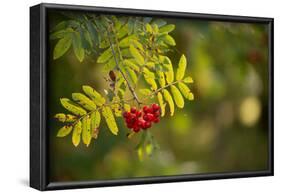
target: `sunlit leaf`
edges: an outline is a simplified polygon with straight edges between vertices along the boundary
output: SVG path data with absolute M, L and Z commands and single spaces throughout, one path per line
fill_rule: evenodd
M 137 37 L 135 35 L 131 35 L 129 36 L 128 36 L 122 39 L 119 43 L 119 47 L 123 48 L 128 47 L 129 47 L 132 39 Z
M 155 82 L 155 77 L 154 73 L 150 71 L 146 68 L 143 69 L 143 70 L 145 81 L 150 85 L 153 90 L 156 90 L 158 88 L 157 85 L 156 80 Z
M 173 37 L 169 35 L 165 35 L 163 40 L 165 40 L 163 41 L 169 45 L 174 46 L 176 45 L 176 43 Z
M 189 99 L 189 95 L 190 91 L 189 87 L 185 84 L 180 82 L 179 84 L 178 82 L 178 87 L 183 95 L 186 99 Z
M 90 97 L 94 102 L 96 105 L 100 106 L 104 104 L 106 100 L 95 90 L 90 86 L 85 85 L 83 86 L 82 87 L 82 88 L 86 95 Z
M 151 94 L 151 90 L 147 89 L 140 89 L 139 91 L 142 95 L 147 96 Z
M 163 87 L 164 87 L 166 83 L 165 78 L 163 71 L 157 71 L 158 78 L 160 86 Z
M 64 137 L 68 135 L 68 133 L 69 135 L 72 130 L 72 126 L 65 125 L 67 126 L 64 126 L 60 129 L 59 130 L 57 134 L 57 137 Z
M 100 124 L 101 118 L 101 116 L 99 112 L 97 111 L 93 111 L 95 112 L 91 113 L 90 117 L 91 121 L 91 126 L 92 130 L 98 128 Z
M 123 59 L 123 65 L 126 66 L 127 66 L 136 71 L 139 71 L 140 70 L 139 66 L 137 66 L 134 62 L 133 64 L 132 60 L 125 59 L 124 61 Z
M 88 115 L 82 118 L 82 137 L 83 143 L 87 146 L 89 146 L 90 143 L 92 138 L 91 131 L 91 121 Z
M 165 100 L 168 102 L 170 109 L 170 115 L 173 116 L 174 112 L 174 104 L 173 99 L 171 95 L 168 91 L 169 90 L 164 89 L 163 92 Z
M 194 95 L 191 91 L 188 96 L 188 100 L 192 101 L 193 99 L 194 101 Z
M 150 33 L 152 33 L 152 28 L 150 24 L 148 22 L 145 27 L 146 27 L 146 31 Z
M 72 36 L 68 35 L 69 36 L 64 36 L 63 38 L 59 40 L 55 46 L 53 54 L 53 59 L 57 59 L 64 55 L 67 52 L 71 45 L 72 41 Z
M 81 138 L 82 129 L 82 125 L 81 121 L 78 121 L 74 126 L 73 132 L 72 135 L 72 141 L 73 145 L 77 147 L 79 145 Z
M 99 63 L 104 63 L 108 61 L 112 56 L 112 52 L 111 48 L 106 49 L 98 58 L 97 61 Z
M 174 80 L 174 73 L 172 64 L 169 58 L 165 56 L 161 57 L 160 58 L 161 62 L 162 60 L 163 65 L 167 70 L 168 71 L 164 71 L 164 73 L 166 76 L 166 80 L 168 84 L 172 83 Z
M 126 70 L 130 78 L 130 81 L 131 79 L 133 83 L 136 84 L 138 79 L 138 78 L 136 74 L 132 69 L 128 68 L 126 68 Z
M 177 107 L 182 108 L 184 107 L 184 100 L 181 93 L 180 92 L 176 86 L 173 85 L 169 87 L 171 87 L 171 92 L 173 96 L 175 102 L 177 106 Z
M 162 27 L 159 29 L 159 33 L 168 33 L 174 30 L 175 29 L 175 25 L 171 24 L 167 25 L 166 25 Z
M 163 96 L 160 92 L 157 93 L 157 97 L 161 110 L 161 116 L 163 117 L 165 114 L 165 110 L 166 104 L 164 103 Z
M 78 105 L 73 102 L 67 98 L 61 98 L 60 101 L 63 107 L 72 113 L 78 116 L 81 116 L 86 114 L 87 112 L 82 108 Z
M 104 106 L 102 109 L 102 114 L 104 117 L 108 127 L 113 134 L 116 135 L 118 134 L 118 129 L 114 116 L 110 107 Z
M 63 122 L 74 122 L 77 118 L 76 116 L 69 114 L 59 113 L 55 115 L 54 118 L 56 118 L 58 121 Z
M 73 93 L 72 96 L 73 100 L 75 101 L 82 106 L 88 110 L 95 110 L 96 108 L 96 104 L 86 96 L 84 94 L 78 93 Z
M 179 80 L 183 79 L 184 75 L 185 75 L 186 65 L 187 65 L 186 58 L 184 55 L 182 55 L 179 61 L 179 62 L 176 74 L 176 80 Z
M 192 77 L 189 76 L 185 78 L 184 77 L 183 82 L 188 83 L 193 83 L 194 82 L 192 78 Z
M 131 44 L 129 49 L 131 54 L 135 59 L 136 61 L 139 65 L 144 65 L 144 58 L 143 57 L 136 48 L 132 45 Z

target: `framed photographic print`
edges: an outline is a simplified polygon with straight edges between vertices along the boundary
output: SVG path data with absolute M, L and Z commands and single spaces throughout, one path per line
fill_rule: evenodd
M 179 181 L 249 177 L 273 175 L 273 18 L 216 15 L 112 8 L 48 4 L 40 4 L 30 8 L 30 186 L 40 190 L 47 190 L 136 184 L 159 183 Z

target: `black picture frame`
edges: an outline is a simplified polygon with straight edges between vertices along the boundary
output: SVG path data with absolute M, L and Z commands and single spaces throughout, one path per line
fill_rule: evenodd
M 273 88 L 273 58 L 274 40 L 273 36 L 274 30 L 274 18 L 251 17 L 220 15 L 192 13 L 173 12 L 116 8 L 102 7 L 96 7 L 72 5 L 46 4 L 40 4 L 30 7 L 30 186 L 39 190 L 45 190 L 66 189 L 79 188 L 109 186 L 126 185 L 140 184 L 163 183 L 185 181 L 220 179 L 266 176 L 273 176 L 274 172 L 273 133 L 273 112 L 274 105 Z M 235 172 L 203 174 L 183 175 L 159 177 L 137 178 L 110 180 L 75 182 L 63 182 L 58 183 L 48 182 L 48 156 L 47 151 L 48 137 L 46 132 L 47 92 L 47 54 L 48 48 L 47 33 L 48 31 L 46 21 L 48 10 L 65 10 L 86 11 L 98 13 L 115 14 L 122 14 L 148 16 L 158 16 L 174 18 L 180 18 L 219 21 L 254 23 L 268 24 L 269 34 L 268 40 L 269 44 L 269 67 L 268 71 L 269 75 L 269 104 L 268 143 L 268 169 L 264 171 Z

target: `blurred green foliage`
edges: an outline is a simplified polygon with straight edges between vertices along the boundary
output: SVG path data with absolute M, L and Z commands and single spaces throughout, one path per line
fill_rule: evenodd
M 166 116 L 150 130 L 158 143 L 159 149 L 155 154 L 140 161 L 134 148 L 139 140 L 140 134 L 129 140 L 126 136 L 128 130 L 121 119 L 117 120 L 120 130 L 118 136 L 112 136 L 108 130 L 103 130 L 106 126 L 105 121 L 101 123 L 99 138 L 89 147 L 82 146 L 74 147 L 71 142 L 71 136 L 66 139 L 56 138 L 57 129 L 61 126 L 53 119 L 53 114 L 64 111 L 58 100 L 63 96 L 71 96 L 72 91 L 80 91 L 83 84 L 94 85 L 98 91 L 102 91 L 106 82 L 100 75 L 102 67 L 96 63 L 97 54 L 93 53 L 90 57 L 85 57 L 81 64 L 70 49 L 65 56 L 53 61 L 52 56 L 55 41 L 49 41 L 48 88 L 48 121 L 49 143 L 49 181 L 73 181 L 110 179 L 202 173 L 250 171 L 267 169 L 268 161 L 268 27 L 262 24 L 254 24 L 204 21 L 187 19 L 178 19 L 164 18 L 168 23 L 175 24 L 176 27 L 172 34 L 176 42 L 177 51 L 173 51 L 168 54 L 171 60 L 178 60 L 183 52 L 187 56 L 188 64 L 188 71 L 193 77 L 195 82 L 192 87 L 196 99 L 192 102 L 187 102 L 185 108 L 176 112 L 174 117 Z M 49 15 L 49 24 L 50 28 L 54 26 L 60 21 L 64 19 L 59 11 L 51 11 Z

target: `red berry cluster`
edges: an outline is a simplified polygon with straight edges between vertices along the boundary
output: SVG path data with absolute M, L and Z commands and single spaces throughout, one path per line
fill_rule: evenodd
M 160 109 L 159 105 L 155 104 L 152 104 L 150 107 L 146 106 L 143 107 L 142 110 L 138 110 L 134 107 L 132 107 L 130 111 L 127 111 L 123 113 L 123 116 L 125 120 L 126 124 L 128 128 L 133 129 L 134 132 L 138 132 L 142 129 L 145 130 L 151 127 L 152 125 L 152 123 L 157 123 L 161 120 L 159 119 L 160 115 Z

